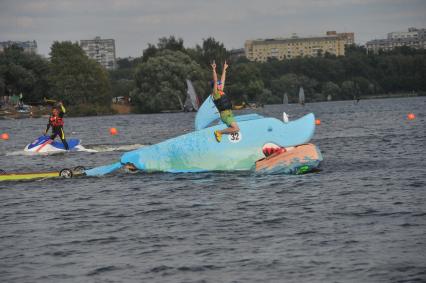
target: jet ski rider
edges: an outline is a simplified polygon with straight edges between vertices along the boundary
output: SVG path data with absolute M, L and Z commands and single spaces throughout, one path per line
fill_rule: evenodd
M 65 136 L 63 128 L 64 123 L 63 118 L 66 111 L 65 107 L 63 106 L 62 102 L 59 102 L 59 109 L 58 107 L 54 107 L 52 108 L 52 112 L 49 118 L 49 120 L 45 133 L 46 136 L 48 132 L 50 127 L 52 127 L 52 134 L 50 137 L 51 140 L 53 140 L 58 136 L 59 136 L 66 150 L 70 150 L 67 142 Z
M 232 113 L 232 105 L 230 100 L 228 96 L 224 92 L 226 73 L 228 66 L 225 60 L 224 64 L 221 79 L 219 82 L 217 78 L 216 67 L 214 60 L 211 65 L 213 73 L 213 77 L 212 86 L 213 90 L 211 96 L 212 94 L 213 101 L 217 108 L 220 113 L 220 117 L 223 122 L 229 127 L 222 130 L 216 130 L 214 133 L 217 142 L 221 142 L 222 134 L 230 134 L 234 133 L 239 132 L 239 128 Z

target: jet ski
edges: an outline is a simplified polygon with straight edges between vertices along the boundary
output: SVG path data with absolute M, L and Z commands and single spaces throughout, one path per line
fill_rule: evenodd
M 57 153 L 66 151 L 62 142 L 61 141 L 51 140 L 49 136 L 44 135 L 39 137 L 29 144 L 24 148 L 24 152 L 33 153 Z M 66 139 L 69 146 L 69 150 L 75 151 L 84 149 L 80 144 L 80 139 Z
M 315 118 L 312 112 L 299 119 L 285 123 L 275 118 L 266 117 L 256 114 L 250 114 L 235 117 L 240 129 L 238 133 L 224 135 L 220 144 L 215 140 L 214 131 L 227 127 L 220 122 L 210 125 L 219 119 L 219 115 L 210 95 L 200 108 L 195 119 L 195 131 L 149 146 L 125 153 L 118 162 L 108 165 L 86 170 L 86 175 L 93 176 L 100 176 L 114 171 L 123 167 L 130 169 L 151 172 L 162 172 L 181 173 L 214 171 L 257 170 L 263 173 L 271 169 L 273 173 L 305 173 L 310 172 L 317 168 L 322 160 L 322 156 L 315 145 L 301 146 L 309 142 L 313 136 L 315 129 Z M 270 143 L 282 149 L 278 154 L 284 154 L 279 158 L 265 158 L 264 147 Z M 293 147 L 291 151 L 285 149 Z M 296 154 L 300 150 L 304 151 Z

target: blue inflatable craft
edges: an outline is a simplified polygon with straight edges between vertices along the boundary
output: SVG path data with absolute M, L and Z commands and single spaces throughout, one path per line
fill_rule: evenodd
M 213 131 L 227 127 L 221 123 L 211 126 L 211 124 L 219 119 L 219 114 L 210 96 L 200 108 L 195 119 L 195 127 L 196 131 L 167 140 L 154 145 L 148 146 L 123 154 L 120 162 L 87 170 L 86 174 L 92 176 L 102 175 L 120 168 L 124 165 L 130 165 L 135 169 L 152 172 L 156 171 L 177 173 L 182 172 L 226 171 L 237 170 L 255 170 L 257 161 L 265 157 L 264 149 L 267 144 L 280 148 L 294 147 L 309 142 L 315 131 L 315 119 L 312 113 L 292 122 L 285 123 L 275 118 L 266 118 L 257 114 L 244 115 L 235 117 L 240 128 L 240 132 L 224 136 L 219 144 L 215 139 Z

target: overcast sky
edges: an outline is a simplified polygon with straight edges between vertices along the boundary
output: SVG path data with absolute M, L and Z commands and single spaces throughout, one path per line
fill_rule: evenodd
M 340 32 L 355 32 L 355 42 L 362 44 L 371 39 L 378 38 L 385 38 L 387 32 L 405 30 L 409 27 L 426 28 L 426 0 L 228 0 L 78 0 L 0 0 L 0 41 L 13 40 L 36 40 L 38 44 L 38 52 L 47 56 L 53 41 L 90 39 L 96 36 L 115 39 L 117 57 L 140 56 L 149 43 L 156 43 L 159 37 L 173 35 L 183 38 L 186 47 L 192 47 L 201 43 L 203 39 L 211 36 L 224 43 L 227 48 L 243 48 L 245 39 L 283 37 L 296 33 L 300 36 L 320 35 L 331 29 Z

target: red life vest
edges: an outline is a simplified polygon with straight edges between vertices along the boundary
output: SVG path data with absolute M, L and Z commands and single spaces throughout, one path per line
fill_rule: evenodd
M 56 116 L 50 116 L 49 120 L 52 127 L 54 127 L 63 126 L 64 124 L 63 118 L 62 118 L 58 116 L 54 117 Z

